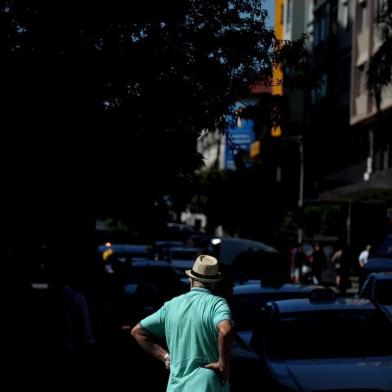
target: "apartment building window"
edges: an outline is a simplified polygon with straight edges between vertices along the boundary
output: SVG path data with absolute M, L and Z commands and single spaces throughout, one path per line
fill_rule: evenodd
M 328 3 L 323 6 L 315 13 L 314 26 L 314 42 L 315 46 L 324 41 L 328 38 L 330 32 L 329 29 L 329 5 Z
M 368 9 L 366 0 L 359 0 L 358 10 L 358 14 L 359 18 L 358 19 L 359 31 L 360 33 L 366 31 L 368 26 Z
M 340 92 L 343 93 L 349 93 L 350 89 L 350 78 L 351 62 L 351 58 L 346 58 L 341 62 L 340 67 L 339 80 Z
M 375 0 L 374 3 L 374 15 L 378 18 L 379 15 L 383 13 L 387 10 L 387 0 Z M 375 21 L 378 22 L 378 20 Z
M 316 104 L 318 102 L 323 98 L 327 96 L 327 90 L 328 78 L 326 73 L 323 73 L 320 78 L 320 81 L 318 86 L 311 91 L 311 96 L 312 104 Z

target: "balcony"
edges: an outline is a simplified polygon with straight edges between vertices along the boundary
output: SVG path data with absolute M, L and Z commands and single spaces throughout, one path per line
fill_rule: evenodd
M 367 111 L 368 97 L 367 93 L 362 93 L 362 94 L 356 97 L 355 98 L 355 107 L 354 116 L 365 116 L 367 115 Z
M 373 54 L 378 50 L 382 43 L 381 32 L 379 27 L 375 24 L 373 27 L 372 31 L 373 37 L 373 43 L 372 54 Z
M 367 29 L 357 35 L 357 54 L 356 65 L 358 66 L 362 65 L 368 61 L 369 57 L 369 29 Z

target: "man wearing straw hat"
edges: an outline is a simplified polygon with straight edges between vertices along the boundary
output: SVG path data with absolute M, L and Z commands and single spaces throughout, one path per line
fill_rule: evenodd
M 163 362 L 170 373 L 167 389 L 168 392 L 179 391 L 206 392 L 229 391 L 228 381 L 229 363 L 233 333 L 230 308 L 223 298 L 213 295 L 212 291 L 217 283 L 223 278 L 218 269 L 218 262 L 216 258 L 206 255 L 201 255 L 196 260 L 192 269 L 186 271 L 191 283 L 190 291 L 167 302 L 156 312 L 139 322 L 132 330 L 132 334 L 142 348 Z M 162 346 L 161 340 L 166 341 L 168 351 Z

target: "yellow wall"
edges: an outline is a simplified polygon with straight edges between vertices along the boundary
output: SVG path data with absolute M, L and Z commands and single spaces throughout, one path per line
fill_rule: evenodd
M 274 24 L 274 28 L 275 32 L 277 38 L 281 40 L 283 39 L 283 25 L 282 21 L 284 16 L 282 15 L 283 11 L 284 0 L 275 0 Z M 283 89 L 282 85 L 277 85 L 283 78 L 283 73 L 280 67 L 279 67 L 274 70 L 273 75 L 273 81 L 272 94 L 277 95 L 283 95 Z

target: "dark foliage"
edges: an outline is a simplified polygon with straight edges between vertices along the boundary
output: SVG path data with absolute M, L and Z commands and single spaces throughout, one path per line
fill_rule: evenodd
M 270 84 L 273 69 L 278 63 L 295 68 L 302 63 L 298 60 L 303 54 L 303 41 L 293 44 L 280 42 L 265 23 L 267 15 L 260 1 L 252 0 L 178 0 L 169 2 L 57 1 L 7 0 L 0 4 L 0 50 L 3 66 L 1 89 L 5 142 L 9 202 L 17 207 L 10 212 L 10 220 L 15 226 L 29 214 L 32 227 L 38 220 L 42 227 L 58 227 L 68 222 L 64 232 L 95 216 L 121 216 L 148 226 L 164 218 L 164 195 L 169 195 L 182 206 L 193 185 L 193 172 L 202 166 L 202 157 L 196 152 L 196 141 L 202 130 L 226 131 L 226 116 L 234 112 L 234 101 L 248 95 L 250 86 L 257 82 Z

